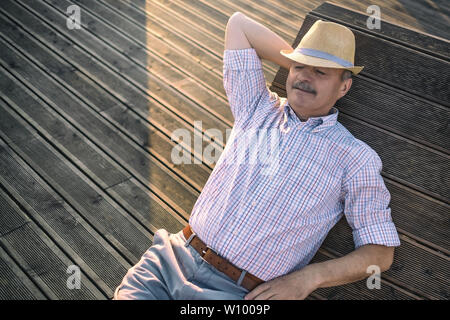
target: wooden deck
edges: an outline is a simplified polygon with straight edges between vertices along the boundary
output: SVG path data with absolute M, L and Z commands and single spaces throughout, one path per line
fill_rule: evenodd
M 325 1 L 227 0 L 129 0 L 70 0 L 3 0 L 0 9 L 0 183 L 0 299 L 109 299 L 129 268 L 136 263 L 152 243 L 153 235 L 157 229 L 164 228 L 170 232 L 178 232 L 186 223 L 192 208 L 214 166 L 209 164 L 173 165 L 171 151 L 178 144 L 170 138 L 175 129 L 183 128 L 194 134 L 194 121 L 202 121 L 202 129 L 217 128 L 225 135 L 233 123 L 222 81 L 222 66 L 224 31 L 228 17 L 235 11 L 241 11 L 272 29 L 290 43 L 294 42 L 307 13 Z M 339 287 L 315 290 L 310 299 L 449 299 L 450 197 L 448 174 L 420 169 L 419 161 L 449 172 L 449 140 L 441 139 L 427 132 L 405 137 L 398 135 L 394 128 L 379 128 L 361 119 L 354 124 L 379 133 L 380 142 L 393 146 L 406 140 L 418 157 L 401 161 L 401 176 L 385 170 L 383 175 L 392 194 L 392 213 L 403 244 L 396 254 L 417 256 L 418 265 L 403 265 L 397 262 L 384 274 L 380 290 L 367 290 L 363 281 Z M 370 4 L 381 6 L 382 19 L 448 39 L 449 5 L 445 0 L 335 1 L 364 13 Z M 350 228 L 340 223 L 338 228 L 350 236 L 329 237 L 312 262 L 339 257 L 345 253 L 339 245 L 328 245 L 351 240 Z M 73 4 L 80 6 L 82 28 L 70 30 L 66 24 L 66 9 Z M 67 271 L 72 264 L 81 269 L 81 289 L 68 289 L 67 282 L 72 273 Z M 448 101 L 433 101 L 434 115 L 450 119 Z M 264 60 L 264 71 L 268 87 L 273 81 L 279 67 Z M 197 160 L 203 158 L 191 145 L 184 144 Z M 443 135 L 448 133 L 449 119 L 440 130 Z M 206 136 L 202 147 L 209 143 Z M 400 199 L 414 199 L 408 203 Z

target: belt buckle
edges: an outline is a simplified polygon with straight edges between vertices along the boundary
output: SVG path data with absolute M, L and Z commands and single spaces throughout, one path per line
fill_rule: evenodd
M 206 245 L 206 250 L 202 250 L 201 249 L 202 253 L 201 257 L 203 258 L 206 254 L 208 250 L 212 251 L 215 255 L 216 253 L 211 247 L 207 246 Z
M 217 254 L 211 247 L 207 246 L 205 250 L 202 250 L 202 252 L 200 256 L 201 256 L 202 260 L 209 264 L 210 265 L 214 267 L 216 267 L 210 263 L 205 257 L 209 250 L 210 251 L 212 252 L 207 256 L 211 257 L 211 254 L 216 254 L 214 255 L 218 256 Z

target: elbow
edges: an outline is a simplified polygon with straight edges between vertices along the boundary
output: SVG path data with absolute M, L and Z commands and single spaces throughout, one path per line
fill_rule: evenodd
M 227 29 L 232 28 L 241 27 L 245 18 L 246 18 L 245 14 L 238 11 L 236 11 L 230 16 L 227 22 Z
M 390 262 L 385 262 L 380 268 L 381 272 L 385 272 L 389 270 L 391 267 L 393 262 L 392 261 Z
M 243 13 L 237 11 L 231 15 L 227 23 L 225 34 L 225 49 L 239 49 L 250 48 L 252 47 L 250 43 L 247 38 L 245 31 L 246 17 Z
M 234 12 L 228 19 L 227 24 L 227 26 L 225 27 L 230 28 L 231 25 L 236 23 L 236 20 L 238 20 L 242 14 L 241 12 L 237 11 L 238 12 Z
M 380 265 L 381 272 L 384 272 L 390 269 L 393 263 L 394 259 L 394 247 L 386 247 L 385 253 L 382 256 L 382 262 Z
M 375 244 L 371 244 L 366 247 L 368 251 L 370 264 L 375 265 L 379 268 L 382 273 L 390 269 L 393 263 L 394 257 L 394 251 L 395 247 L 391 247 L 382 245 Z
M 246 16 L 241 12 L 237 11 L 235 12 L 229 17 L 228 22 L 229 23 L 231 22 L 229 21 L 240 19 L 244 16 Z

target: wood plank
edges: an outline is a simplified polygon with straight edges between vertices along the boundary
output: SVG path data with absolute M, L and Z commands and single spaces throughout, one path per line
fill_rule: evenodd
M 290 36 L 295 35 L 299 27 L 290 21 L 286 19 L 280 19 L 271 12 L 262 7 L 257 7 L 247 1 L 243 0 L 225 0 L 220 3 L 220 10 L 227 10 L 242 11 L 255 19 L 257 19 L 266 25 L 271 26 L 274 32 L 286 39 L 290 39 Z M 205 3 L 205 0 L 198 0 L 201 1 Z M 210 5 L 211 3 L 207 4 Z
M 169 189 L 173 191 L 180 190 L 175 194 L 168 197 L 179 206 L 183 208 L 192 207 L 197 193 L 184 183 L 178 178 L 170 176 L 166 169 L 163 169 L 161 164 L 151 157 L 150 157 L 142 150 L 124 141 L 124 143 L 117 143 L 125 139 L 109 126 L 92 111 L 85 108 L 83 103 L 79 101 L 69 94 L 56 87 L 52 87 L 52 90 L 47 89 L 52 83 L 44 85 L 36 82 L 36 86 L 50 97 L 58 107 L 53 107 L 56 109 L 67 114 L 71 114 L 78 109 L 71 117 L 78 120 L 79 126 L 88 128 L 87 133 L 91 134 L 90 139 L 96 142 L 96 145 L 107 144 L 108 153 L 112 153 L 118 155 L 123 161 L 124 165 L 128 166 L 127 171 L 138 177 L 147 184 L 149 182 L 153 184 L 158 183 L 159 190 Z M 33 73 L 27 73 L 25 78 L 36 77 Z M 191 191 L 192 196 L 189 198 L 187 193 L 183 190 Z M 103 137 L 100 142 L 97 137 Z M 19 71 L 24 72 L 24 70 L 19 68 Z M 87 110 L 90 114 L 85 114 Z M 30 82 L 35 84 L 35 81 Z M 167 195 L 167 192 L 162 193 Z
M 191 79 L 192 79 L 213 91 L 216 96 L 222 96 L 223 100 L 226 101 L 226 96 L 224 92 L 221 76 L 215 74 L 210 77 L 206 76 L 206 78 L 202 79 L 205 75 L 205 70 L 200 69 L 192 63 L 192 61 L 183 55 L 177 53 L 172 55 L 166 55 L 165 60 L 187 75 Z M 123 36 L 131 36 L 141 31 L 135 26 L 109 10 L 105 11 L 106 8 L 96 5 L 89 1 L 83 1 L 83 3 L 91 9 L 94 10 L 98 17 L 103 17 L 105 18 L 104 22 L 110 21 L 109 27 L 120 26 L 127 32 L 123 32 Z M 160 49 L 153 39 L 147 39 L 153 49 L 150 51 L 156 52 Z M 155 71 L 155 65 L 158 63 L 150 62 L 151 58 L 146 58 L 152 66 L 152 70 Z M 224 105 L 227 111 L 227 117 L 229 117 L 230 110 L 226 103 Z M 163 67 L 161 70 L 162 73 L 166 73 L 167 67 Z M 140 43 L 143 49 L 147 44 L 144 43 Z M 223 132 L 224 136 L 227 132 Z
M 275 0 L 271 0 L 269 1 L 264 1 L 270 4 L 269 5 L 276 7 L 283 10 L 282 12 L 286 12 L 288 11 L 294 16 L 294 20 L 297 16 L 299 19 L 304 20 L 305 16 L 315 7 L 318 5 L 313 1 L 298 1 L 292 2 L 284 0 L 282 1 Z
M 448 5 L 445 0 L 434 0 L 433 2 L 425 1 L 380 0 L 361 0 L 357 1 L 351 0 L 332 0 L 331 3 L 349 8 L 362 13 L 366 13 L 369 6 L 374 5 L 378 5 L 381 10 L 381 16 L 383 20 L 402 26 L 404 28 L 413 29 L 448 39 L 448 31 L 446 31 L 448 23 Z M 308 12 L 316 8 L 325 2 L 324 0 L 310 0 L 302 3 L 302 6 L 306 8 Z M 299 3 L 295 0 L 285 0 L 282 2 L 287 2 L 294 6 Z
M 13 207 L 12 207 L 5 204 L 1 206 L 2 210 L 2 215 L 0 215 L 0 237 L 21 227 L 26 224 L 30 223 L 31 221 L 30 219 L 24 216 L 15 217 Z M 2 152 L 2 156 L 5 152 L 5 145 L 0 143 L 0 152 Z M 2 196 L 5 192 L 0 189 L 1 193 L 3 191 Z M 0 187 L 5 188 L 1 184 Z M 6 200 L 7 197 L 2 200 L 7 201 Z
M 97 149 L 89 148 L 89 144 L 87 140 L 80 137 L 79 133 L 71 127 L 71 125 L 63 121 L 50 109 L 39 103 L 35 103 L 33 97 L 26 94 L 27 89 L 7 82 L 3 82 L 10 90 L 11 95 L 22 93 L 23 99 L 27 99 L 29 107 L 24 107 L 24 100 L 19 99 L 15 100 L 18 105 L 22 106 L 20 111 L 23 116 L 33 120 L 33 122 L 62 153 L 66 154 L 68 158 L 77 159 L 73 161 L 83 166 L 89 175 L 99 185 L 104 185 L 103 189 L 106 189 L 104 181 L 106 178 L 98 174 L 98 167 L 103 167 L 102 162 L 96 163 L 91 161 L 91 157 L 100 156 L 106 158 L 106 155 Z M 180 230 L 183 224 L 176 219 L 176 215 L 169 214 L 160 207 L 160 211 L 143 212 L 136 217 L 142 224 L 147 226 L 154 232 L 160 228 L 166 228 L 170 230 Z M 111 176 L 123 170 L 116 165 L 111 165 L 108 171 Z M 65 132 L 65 136 L 58 136 L 56 130 L 60 130 Z M 124 180 L 129 180 L 129 175 L 126 179 L 122 179 L 111 185 L 115 185 Z M 148 179 L 150 180 L 155 174 L 149 173 Z M 162 225 L 159 224 L 153 225 L 153 222 L 161 222 L 164 221 Z M 141 208 L 135 208 L 138 213 Z M 159 214 L 163 217 L 154 217 Z M 59 93 L 56 89 L 54 92 Z
M 121 208 L 104 192 L 92 182 L 86 179 L 81 171 L 61 155 L 35 132 L 30 131 L 29 125 L 17 116 L 4 102 L 0 101 L 2 116 L 0 123 L 0 135 L 2 139 L 6 140 L 7 144 L 42 177 L 86 220 L 114 247 L 126 258 L 129 263 L 136 263 L 151 244 L 152 235 L 134 220 L 129 219 L 128 214 Z
M 48 133 L 65 148 L 72 151 L 76 155 L 81 157 L 86 156 L 84 166 L 86 168 L 96 168 L 92 171 L 92 175 L 105 178 L 99 183 L 102 188 L 115 184 L 126 179 L 130 176 L 125 170 L 114 170 L 114 164 L 97 152 L 96 147 L 88 143 L 83 144 L 84 137 L 71 131 L 67 131 L 67 126 L 62 122 L 55 119 L 55 115 L 45 113 L 44 109 L 38 107 L 38 104 L 31 103 L 28 109 L 24 99 L 31 98 L 26 93 L 24 98 L 14 97 L 13 95 L 20 96 L 22 88 L 17 86 L 12 82 L 5 79 L 6 75 L 6 70 L 0 67 L 2 72 L 2 82 L 8 90 L 0 89 L 2 93 L 6 95 L 18 104 L 23 112 L 30 114 L 28 115 Z M 27 80 L 32 81 L 39 77 L 42 81 L 43 87 L 47 84 L 39 73 L 27 75 L 29 64 L 13 52 L 1 38 L 0 43 L 5 46 L 3 52 L 2 58 L 0 61 L 5 63 L 4 67 L 19 70 L 13 66 L 21 64 L 20 72 Z M 31 71 L 37 71 L 35 68 Z M 54 127 L 49 129 L 50 125 Z
M 400 234 L 401 246 L 395 249 L 394 263 L 389 270 L 385 272 L 386 278 L 395 283 L 424 297 L 431 299 L 448 299 L 450 295 L 448 288 L 450 288 L 450 259 L 448 255 L 441 254 L 422 246 L 418 245 L 404 236 Z M 349 253 L 354 250 L 352 231 L 345 219 L 341 219 L 329 233 L 321 247 L 331 252 L 336 251 L 341 256 Z
M 105 241 L 99 233 L 95 230 L 71 207 L 23 161 L 5 145 L 1 145 L 6 151 L 0 153 L 0 181 L 3 186 L 28 213 L 31 218 L 66 252 L 89 276 L 106 296 L 112 297 L 114 290 L 120 283 L 122 277 L 131 266 L 126 260 Z
M 229 109 L 227 106 L 227 111 Z M 179 103 L 176 104 L 181 105 Z M 174 102 L 174 104 L 175 104 L 175 103 Z M 224 133 L 224 135 L 225 135 L 225 134 Z
M 106 64 L 115 72 L 137 87 L 141 92 L 159 102 L 160 105 L 165 107 L 176 115 L 181 115 L 180 118 L 192 124 L 195 120 L 202 119 L 204 127 L 224 129 L 224 125 L 219 121 L 209 117 L 205 111 L 199 107 L 199 105 L 169 85 L 154 77 L 150 74 L 137 67 L 124 56 L 107 46 L 102 44 L 99 39 L 94 38 L 89 34 L 80 35 L 79 33 L 70 33 L 65 26 L 65 20 L 61 13 L 56 13 L 53 9 L 44 7 L 35 2 L 23 4 L 28 8 L 36 15 L 40 17 L 44 23 L 49 23 L 60 26 L 57 31 L 60 32 L 72 41 L 77 39 L 77 45 L 90 54 L 96 61 L 96 63 Z M 45 18 L 33 9 L 28 7 L 30 5 L 37 6 L 36 10 L 41 10 L 46 14 Z M 145 117 L 148 118 L 148 110 Z M 12 3 L 6 3 L 12 6 Z M 151 86 L 152 90 L 148 90 Z
M 55 41 L 54 39 L 53 41 Z M 120 88 L 120 87 L 119 86 L 119 88 Z
M 366 25 L 367 15 L 345 6 L 337 6 L 329 2 L 325 2 L 310 14 L 320 17 L 332 19 L 353 27 L 359 30 L 364 30 L 365 33 L 377 35 L 375 36 L 409 47 L 413 49 L 448 61 L 450 58 L 450 41 L 437 37 L 428 33 L 419 32 L 416 30 L 412 30 L 392 23 L 381 18 L 382 27 L 379 29 L 368 30 Z
M 121 197 L 116 194 L 114 198 L 118 198 L 125 202 L 124 206 L 133 212 L 137 216 L 141 216 L 141 212 L 145 212 L 146 220 L 142 217 L 141 221 L 147 225 L 155 222 L 155 225 L 159 227 L 164 226 L 171 231 L 182 229 L 180 224 L 174 227 L 174 224 L 169 222 L 171 214 L 167 212 L 161 212 L 161 206 L 154 203 L 155 199 L 149 199 L 152 201 L 149 201 L 147 193 L 136 186 L 131 193 L 126 193 L 124 197 L 128 200 L 122 200 L 123 194 Z M 133 127 L 135 131 L 139 131 L 142 136 L 142 140 L 144 140 L 146 135 L 148 140 L 148 135 L 145 131 L 143 126 L 140 127 L 141 123 L 139 123 L 127 113 L 123 117 L 124 113 L 118 109 L 118 114 L 122 115 L 119 121 L 127 127 L 129 124 L 129 128 Z M 35 53 L 35 58 L 39 57 L 39 50 L 34 47 L 29 49 Z M 54 64 L 57 59 L 51 58 L 49 60 Z M 26 43 L 31 43 L 26 37 L 24 39 Z M 80 88 L 87 87 L 89 85 L 84 84 Z M 197 170 L 196 174 L 201 176 L 200 172 Z M 193 168 L 195 167 L 187 165 L 188 168 Z M 87 91 L 85 94 L 89 96 L 90 95 Z M 206 181 L 206 176 L 205 178 L 201 181 Z M 128 191 L 129 188 L 123 189 Z M 171 148 L 167 148 L 170 152 Z M 148 212 L 150 216 L 146 216 Z M 198 169 L 200 166 L 195 166 Z
M 222 127 L 225 125 L 231 126 L 234 120 L 225 99 L 218 97 L 213 93 L 207 90 L 185 75 L 172 68 L 166 63 L 159 61 L 162 65 L 152 62 L 151 68 L 147 64 L 148 55 L 134 44 L 128 39 L 114 30 L 105 26 L 102 22 L 95 19 L 86 11 L 82 22 L 83 28 L 77 31 L 77 36 L 82 37 L 84 43 L 88 42 L 88 38 L 96 42 L 101 42 L 108 46 L 108 51 L 101 53 L 102 56 L 108 57 L 110 61 L 112 57 L 111 50 L 112 47 L 119 55 L 126 57 L 132 64 L 132 69 L 138 69 L 142 80 L 147 84 L 147 89 L 153 86 L 151 79 L 154 78 L 156 83 L 165 82 L 169 86 L 194 103 L 196 109 L 200 111 L 197 114 L 202 116 L 205 123 L 216 123 Z M 60 31 L 71 32 L 66 28 L 65 19 L 63 24 L 61 18 L 66 18 L 65 11 L 71 3 L 64 0 L 61 1 L 49 0 L 33 6 L 42 12 L 47 13 L 46 9 L 50 7 L 42 7 L 44 3 L 52 6 L 59 11 L 59 21 L 54 21 L 55 24 L 60 26 Z M 120 65 L 124 62 L 124 66 L 130 64 L 127 60 L 122 59 L 115 62 Z M 212 126 L 212 128 L 221 128 L 218 126 Z
M 98 290 L 93 282 L 89 279 L 84 271 L 80 267 L 80 281 L 81 285 L 80 289 L 69 289 L 67 285 L 67 281 L 70 275 L 67 272 L 68 267 L 72 265 L 76 265 L 74 261 L 69 258 L 34 222 L 29 222 L 7 233 L 4 233 L 0 238 L 0 245 L 4 251 L 24 269 L 27 276 L 32 279 L 42 293 L 43 292 L 51 299 L 74 299 L 78 300 L 93 299 L 105 299 L 106 297 Z M 2 211 L 2 215 L 10 215 L 7 219 L 14 220 L 22 220 L 26 219 L 26 213 L 21 210 L 11 199 L 4 199 L 5 193 L 0 190 L 0 200 L 7 210 Z M 0 152 L 4 152 L 5 148 L 2 145 Z
M 140 11 L 153 16 L 155 15 L 164 19 L 168 18 L 167 23 L 172 27 L 178 27 L 178 25 L 184 25 L 181 21 L 197 21 L 196 25 L 198 26 L 197 30 L 204 32 L 216 41 L 217 43 L 222 44 L 224 39 L 225 31 L 223 27 L 226 23 L 227 19 L 222 13 L 212 9 L 207 16 L 200 10 L 192 10 L 192 3 L 185 1 L 182 3 L 174 1 L 159 1 L 150 0 L 148 1 L 126 1 L 126 5 L 132 7 L 139 9 Z M 105 0 L 104 2 L 114 5 L 111 0 Z M 202 38 L 193 37 L 199 40 Z
M 155 148 L 162 152 L 165 157 L 163 161 L 170 159 L 171 151 L 173 146 L 170 143 L 170 139 L 159 134 L 154 130 L 149 129 L 142 120 L 126 111 L 126 107 L 120 107 L 116 101 L 112 100 L 111 105 L 115 106 L 103 112 L 116 116 L 116 120 L 121 123 L 122 130 L 128 131 L 134 137 L 139 134 L 138 140 L 141 142 L 141 146 L 149 148 L 151 153 Z M 38 46 L 34 45 L 33 40 L 24 35 L 21 31 L 17 30 L 13 33 L 11 28 L 8 24 L 4 24 L 3 29 L 12 38 L 15 45 L 22 45 L 23 49 L 22 53 L 29 52 L 33 52 L 33 56 L 28 56 L 31 62 L 38 60 L 47 64 L 47 69 L 50 73 L 53 70 L 69 70 L 73 67 L 57 59 L 47 51 Z M 100 111 L 108 98 L 108 95 L 101 91 L 85 78 L 80 77 L 78 73 L 68 72 L 54 72 L 54 75 L 69 84 L 73 88 L 77 89 L 80 97 L 89 97 L 89 100 L 97 102 L 96 97 L 100 98 L 94 108 Z M 198 192 L 200 188 L 197 177 L 202 175 L 205 171 L 197 171 L 197 175 L 192 175 L 189 174 L 192 170 L 191 166 L 185 165 L 179 165 L 173 169 L 181 171 L 191 184 L 194 184 Z M 109 172 L 111 165 L 105 164 L 100 167 L 105 173 Z M 18 64 L 14 61 L 14 57 L 10 57 L 9 64 Z M 113 182 L 103 184 L 107 186 L 115 183 Z M 99 162 L 106 162 L 102 157 Z M 126 178 L 122 176 L 118 180 L 123 180 Z M 195 181 L 190 179 L 191 175 Z
M 225 16 L 230 17 L 234 12 L 239 11 L 244 12 L 253 19 L 266 25 L 271 25 L 276 33 L 288 40 L 289 43 L 295 36 L 296 31 L 294 27 L 289 25 L 284 22 L 276 20 L 273 16 L 254 8 L 243 2 L 242 3 L 234 1 L 233 2 L 224 0 L 220 2 L 220 6 L 216 3 L 206 2 L 202 0 L 199 0 L 192 3 L 196 7 L 198 11 L 209 12 L 212 14 L 219 12 Z M 170 1 L 164 0 L 151 0 L 154 1 L 158 1 L 166 6 L 170 7 Z M 133 3 L 143 3 L 144 0 L 133 0 Z
M 450 222 L 448 218 L 448 212 L 450 212 L 450 205 L 441 202 L 425 196 L 389 179 L 384 178 L 387 187 L 391 195 L 391 200 L 390 205 L 392 212 L 392 216 L 399 231 L 411 238 L 447 255 L 450 255 L 450 240 L 448 236 L 448 231 L 450 228 Z
M 284 1 L 275 1 L 277 2 L 267 0 L 249 1 L 248 0 L 244 2 L 249 5 L 250 8 L 256 8 L 261 11 L 271 16 L 279 22 L 282 22 L 296 30 L 300 28 L 302 22 L 307 12 L 303 11 L 303 15 L 299 9 L 293 10 L 287 10 L 283 7 Z M 238 4 L 244 3 L 243 0 L 236 1 L 232 0 L 231 1 Z M 297 4 L 296 8 L 300 7 L 300 4 Z
M 398 45 L 390 45 L 387 41 L 370 36 L 366 36 L 356 30 L 355 35 L 357 43 L 357 59 L 361 65 L 365 66 L 361 74 L 392 86 L 410 93 L 424 98 L 450 108 L 450 91 L 448 87 L 450 80 L 449 63 L 418 52 L 412 52 L 403 48 Z M 379 53 L 372 48 L 384 48 Z M 403 63 L 398 63 L 398 61 L 403 61 Z
M 447 203 L 450 198 L 450 186 L 445 182 L 449 180 L 450 170 L 450 163 L 447 156 L 433 152 L 420 146 L 386 133 L 380 130 L 361 122 L 357 122 L 345 115 L 342 115 L 340 122 L 357 138 L 365 142 L 373 148 L 380 156 L 383 162 L 383 174 L 387 177 L 420 191 Z
M 159 223 L 164 222 L 162 225 L 157 223 L 156 227 L 165 227 L 169 230 L 172 231 L 181 229 L 182 224 L 178 224 L 175 226 L 174 222 L 170 220 L 171 214 L 165 211 L 158 210 L 162 213 L 158 213 L 156 209 L 161 207 L 154 204 L 156 203 L 149 202 L 149 198 L 143 203 L 147 203 L 147 207 L 153 208 L 151 211 L 142 211 L 146 213 L 152 213 L 147 217 L 143 222 L 147 225 L 150 221 L 150 226 L 153 221 L 157 221 Z M 128 197 L 132 199 L 126 204 L 130 204 L 130 202 L 135 203 L 136 198 L 136 194 L 128 194 Z M 38 119 L 41 114 L 42 110 L 39 110 L 37 116 L 34 116 L 34 119 Z M 47 121 L 53 125 L 59 122 L 55 120 Z M 22 61 L 17 63 L 26 66 L 27 62 Z M 58 89 L 49 89 L 55 92 L 58 96 Z M 70 129 L 66 128 L 62 131 L 70 133 Z M 133 205 L 129 206 L 124 206 L 128 208 L 133 207 Z M 67 145 L 72 146 L 68 140 Z M 141 195 L 142 194 L 146 195 L 146 193 L 141 191 Z M 91 154 L 91 152 L 87 152 L 84 154 Z M 108 170 L 114 171 L 113 169 L 109 168 Z M 136 208 L 140 210 L 143 208 Z M 43 87 L 46 87 L 45 83 Z M 115 140 L 117 143 L 118 139 Z M 80 157 L 83 158 L 83 156 Z M 92 164 L 95 165 L 95 163 Z
M 1 246 L 0 249 L 0 279 L 2 283 L 0 287 L 0 300 L 42 300 L 46 299 L 45 295 L 38 288 L 13 260 Z M 6 198 L 6 196 L 0 188 L 0 202 L 3 203 Z M 6 210 L 6 206 L 2 204 L 1 208 Z
M 135 15 L 136 10 L 141 13 L 146 15 L 147 19 L 142 21 L 140 24 L 150 26 L 150 29 L 156 29 L 164 41 L 178 34 L 181 35 L 174 40 L 170 40 L 171 45 L 176 46 L 185 39 L 189 39 L 189 43 L 194 43 L 204 50 L 212 53 L 220 59 L 219 66 L 217 66 L 217 72 L 221 75 L 223 70 L 222 67 L 222 62 L 224 47 L 223 41 L 227 22 L 229 17 L 218 11 L 210 8 L 206 14 L 202 12 L 200 7 L 192 7 L 192 5 L 198 5 L 202 6 L 202 4 L 197 2 L 185 2 L 173 1 L 166 5 L 160 2 L 150 0 L 145 2 L 129 1 L 125 3 L 112 0 L 103 0 L 98 2 L 111 7 L 109 8 L 117 8 L 117 12 L 123 12 L 132 17 Z M 263 70 L 268 83 L 272 82 L 279 66 L 267 60 L 263 60 Z M 154 26 L 156 22 L 162 26 L 165 26 L 166 31 L 162 35 L 158 26 Z M 216 45 L 213 46 L 209 45 L 211 38 L 215 39 Z
M 184 52 L 179 52 L 148 32 L 144 28 L 140 28 L 107 7 L 99 4 L 101 3 L 85 0 L 80 0 L 76 2 L 84 12 L 88 12 L 86 23 L 92 25 L 94 19 L 102 22 L 102 29 L 97 28 L 99 34 L 106 35 L 102 30 L 107 30 L 113 37 L 116 32 L 133 42 L 138 47 L 135 51 L 141 51 L 143 57 L 139 61 L 151 67 L 152 72 L 159 74 L 167 71 L 169 63 L 171 68 L 177 69 L 184 73 L 217 96 L 221 96 L 226 100 L 226 95 L 220 78 L 221 72 L 217 71 L 214 73 L 209 70 L 208 66 L 203 66 L 193 62 L 199 61 L 201 57 L 194 53 Z M 222 63 L 217 57 L 216 66 Z
M 180 128 L 184 128 L 189 131 L 193 131 L 193 126 L 183 121 L 174 113 L 169 112 L 160 106 L 158 102 L 150 98 L 116 73 L 99 63 L 92 62 L 92 57 L 82 51 L 74 44 L 66 40 L 41 24 L 34 24 L 34 17 L 18 10 L 17 16 L 26 18 L 27 24 L 40 33 L 31 33 L 40 41 L 34 46 L 35 40 L 22 33 L 22 29 L 9 19 L 5 17 L 7 22 L 2 25 L 5 36 L 16 45 L 22 43 L 34 53 L 30 60 L 42 62 L 40 66 L 51 75 L 64 81 L 79 92 L 81 96 L 89 97 L 95 108 L 109 120 L 116 123 L 118 128 L 122 127 L 121 131 L 128 131 L 138 139 L 143 147 L 151 147 L 155 145 L 150 132 L 143 135 L 142 131 L 147 130 L 146 121 L 170 138 L 173 131 Z M 209 144 L 208 135 L 204 134 L 202 150 Z M 40 43 L 57 51 L 49 51 L 41 47 Z M 200 155 L 195 150 L 191 153 L 196 155 L 196 158 L 201 159 Z M 76 72 L 60 72 L 63 70 L 76 70 Z M 93 85 L 97 90 L 86 90 Z M 22 51 L 23 54 L 30 57 L 26 52 Z M 108 100 L 111 95 L 113 100 Z M 10 8 L 10 13 L 14 11 Z M 27 32 L 31 32 L 28 28 Z

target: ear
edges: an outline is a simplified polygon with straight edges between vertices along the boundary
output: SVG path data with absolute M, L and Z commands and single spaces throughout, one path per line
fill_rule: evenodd
M 341 85 L 339 89 L 338 99 L 339 99 L 346 95 L 346 94 L 349 90 L 351 88 L 352 82 L 352 78 L 351 78 L 344 80 Z

